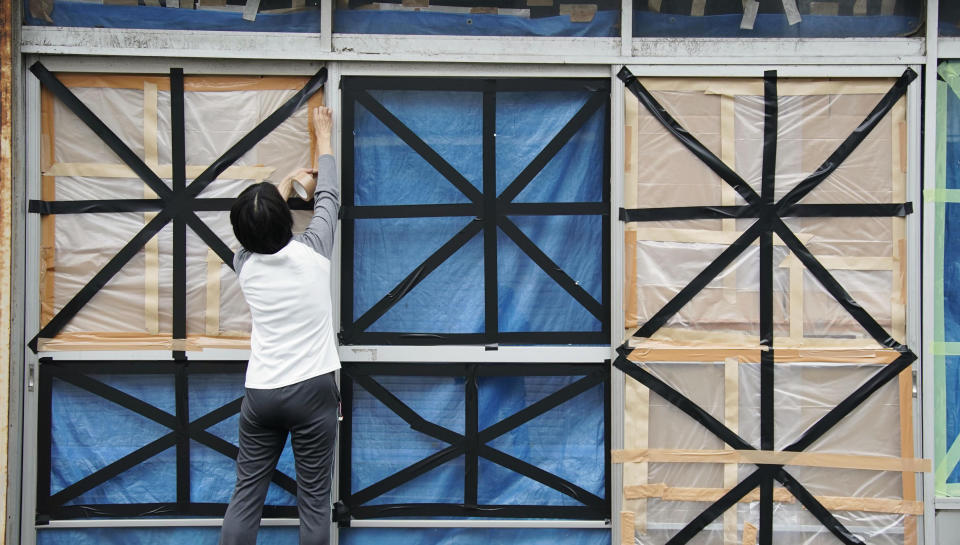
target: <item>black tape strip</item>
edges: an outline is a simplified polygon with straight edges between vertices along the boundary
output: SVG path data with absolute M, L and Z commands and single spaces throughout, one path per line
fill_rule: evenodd
M 814 442 L 826 434 L 830 429 L 867 399 L 871 395 L 912 364 L 916 359 L 916 355 L 908 350 L 891 363 L 886 365 L 865 382 L 845 399 L 817 421 L 792 444 L 784 448 L 785 451 L 801 451 L 806 449 Z
M 191 496 L 191 475 L 190 466 L 189 387 L 186 369 L 187 363 L 179 365 L 175 375 L 175 405 L 177 426 L 176 431 L 177 440 L 176 449 L 176 485 L 177 503 L 180 508 L 186 508 L 190 502 Z
M 482 107 L 482 165 L 483 205 L 483 236 L 484 304 L 484 321 L 485 343 L 496 342 L 499 329 L 498 242 L 496 219 L 497 215 L 496 126 L 496 107 L 497 99 L 493 80 L 487 80 L 484 89 Z
M 44 215 L 61 214 L 106 213 L 147 212 L 160 210 L 164 208 L 164 201 L 157 199 L 130 199 L 126 200 L 88 200 L 66 201 L 50 201 L 32 200 L 28 203 L 28 213 L 36 213 Z
M 410 425 L 411 429 L 425 434 L 435 439 L 454 445 L 464 444 L 464 436 L 460 434 L 431 422 L 419 415 L 371 377 L 367 376 L 355 376 L 354 381 L 365 389 L 398 416 Z
M 180 510 L 174 503 L 143 503 L 135 504 L 72 505 L 59 507 L 53 512 L 57 519 L 121 518 L 133 518 L 164 516 L 223 517 L 227 504 L 196 503 L 192 504 L 185 510 Z M 296 518 L 298 515 L 296 506 L 278 506 L 264 505 L 262 514 L 264 518 Z
M 581 202 L 561 203 L 557 202 L 547 203 L 520 203 L 512 202 L 502 205 L 500 208 L 502 214 L 510 216 L 511 215 L 598 215 L 605 216 L 609 215 L 609 204 L 605 202 Z
M 603 372 L 596 372 L 564 387 L 508 417 L 480 431 L 478 440 L 482 443 L 487 443 L 543 414 L 556 407 L 580 395 L 607 380 Z
M 639 209 L 620 209 L 619 220 L 627 222 L 668 221 L 702 219 L 731 219 L 753 217 L 759 217 L 760 213 L 757 208 L 749 206 L 707 206 L 703 207 L 674 207 Z M 796 204 L 781 210 L 779 215 L 783 217 L 873 217 L 904 216 L 913 213 L 913 204 L 909 202 L 903 203 L 853 204 Z
M 893 86 L 860 124 L 840 145 L 815 172 L 800 182 L 783 197 L 777 205 L 779 211 L 798 202 L 834 172 L 839 165 L 854 151 L 905 93 L 909 85 L 918 75 L 912 69 L 907 68 Z
M 198 431 L 191 434 L 191 438 L 197 442 L 233 460 L 237 458 L 240 449 L 235 445 L 207 431 Z M 271 481 L 279 486 L 292 495 L 297 495 L 297 485 L 294 479 L 276 469 L 271 473 Z
M 343 372 L 349 376 L 414 376 L 463 377 L 466 373 L 466 363 L 413 363 L 376 361 L 378 362 L 343 362 Z M 477 364 L 476 372 L 479 377 L 517 377 L 540 376 L 581 376 L 607 373 L 600 363 L 588 363 L 582 364 L 562 363 L 499 362 L 494 364 Z
M 482 230 L 482 222 L 471 221 L 452 238 L 437 250 L 378 302 L 368 310 L 343 333 L 343 337 L 348 343 L 355 334 L 364 330 L 371 325 L 391 308 L 404 296 L 440 265 Z
M 670 221 L 679 220 L 704 219 L 718 219 L 756 217 L 760 214 L 753 206 L 712 206 L 710 207 L 672 207 L 637 209 L 620 209 L 619 220 L 626 222 Z
M 139 177 L 159 196 L 165 199 L 172 196 L 173 192 L 129 147 L 90 110 L 61 82 L 38 61 L 31 66 L 30 70 L 41 82 L 48 89 L 66 106 L 75 114 Z
M 478 437 L 479 421 L 479 390 L 476 364 L 469 364 L 467 368 L 466 379 L 464 384 L 465 402 L 464 428 L 465 432 L 464 487 L 464 504 L 468 506 L 474 506 L 478 504 L 479 469 L 479 454 L 480 442 Z
M 904 347 L 897 341 L 859 305 L 819 261 L 812 254 L 785 224 L 780 218 L 775 218 L 774 223 L 775 231 L 788 247 L 801 261 L 820 283 L 877 342 L 884 346 L 902 351 Z
M 740 450 L 754 450 L 754 447 L 707 412 L 673 388 L 641 367 L 628 360 L 624 354 L 614 360 L 614 366 L 646 386 L 646 387 L 672 404 L 706 428 L 716 436 L 735 449 Z
M 482 216 L 482 209 L 474 204 L 433 204 L 431 205 L 395 205 L 373 206 L 360 206 L 344 209 L 344 219 L 365 219 L 374 218 L 378 219 L 391 218 L 418 218 L 425 217 Z
M 456 458 L 465 452 L 465 445 L 448 447 L 401 470 L 359 491 L 352 494 L 344 500 L 350 506 L 351 514 L 361 505 L 392 490 L 433 469 Z
M 340 78 L 343 94 L 341 100 L 341 119 L 344 126 L 341 141 L 342 150 L 341 154 L 342 170 L 341 211 L 349 211 L 355 208 L 355 164 L 354 160 L 355 152 L 354 140 L 355 94 L 346 86 L 353 78 Z M 340 326 L 341 330 L 337 335 L 342 345 L 348 343 L 345 329 L 354 322 L 354 265 L 357 258 L 354 240 L 355 222 L 346 218 L 341 223 L 341 245 L 342 249 L 340 261 Z M 348 497 L 342 493 L 341 498 Z
M 487 334 L 429 333 L 378 332 L 359 332 L 351 330 L 341 333 L 341 344 L 401 345 L 421 345 L 484 344 Z M 520 344 L 524 345 L 535 344 L 561 344 L 604 345 L 609 343 L 609 333 L 606 328 L 601 331 L 593 332 L 574 331 L 570 332 L 499 332 L 499 345 Z
M 352 466 L 353 460 L 352 451 L 353 405 L 354 384 L 349 367 L 354 367 L 344 362 L 340 376 L 341 409 L 345 424 L 340 425 L 338 430 L 339 456 L 339 495 L 337 499 L 346 504 L 350 503 L 349 499 L 351 495 L 352 479 Z
M 191 228 L 220 258 L 226 265 L 233 269 L 234 252 L 200 219 L 192 213 L 186 216 L 186 222 Z
M 737 502 L 761 484 L 769 471 L 765 467 L 761 467 L 734 487 L 695 518 L 669 540 L 666 545 L 682 545 L 688 543 L 693 537 L 730 508 L 736 506 Z
M 602 508 L 606 505 L 606 500 L 591 493 L 569 481 L 510 455 L 486 445 L 479 445 L 479 454 L 486 459 L 540 483 L 577 500 L 585 505 Z
M 515 505 L 504 506 L 492 505 L 483 505 L 472 507 L 447 504 L 413 503 L 364 506 L 351 508 L 351 515 L 358 519 L 397 517 L 474 517 L 563 519 L 576 520 L 601 520 L 609 517 L 609 510 L 577 506 L 537 506 Z
M 170 414 L 133 396 L 88 376 L 55 364 L 47 364 L 49 375 L 82 389 L 173 430 L 177 429 L 178 423 L 176 416 Z
M 172 226 L 172 339 L 186 339 L 186 228 L 183 216 L 178 212 L 173 218 Z M 170 96 L 172 159 L 172 185 L 175 194 L 181 194 L 186 186 L 186 175 L 184 109 L 184 92 L 183 69 L 170 68 Z M 189 443 L 183 444 L 183 437 L 178 443 L 177 454 L 179 474 L 182 456 L 189 452 Z M 174 359 L 185 359 L 185 355 L 174 350 Z M 178 479 L 178 503 L 182 503 L 179 485 L 182 479 Z M 185 376 L 178 372 L 177 378 Z M 189 476 L 189 465 L 185 469 Z M 185 491 L 189 498 L 189 488 Z
M 602 323 L 606 320 L 607 313 L 603 305 L 591 295 L 564 271 L 539 248 L 508 218 L 501 216 L 497 218 L 497 224 L 504 233 L 536 264 L 553 280 Z
M 773 295 L 773 242 L 772 227 L 767 214 L 762 214 L 759 222 L 764 226 L 759 238 L 759 307 L 760 344 L 767 349 L 761 352 L 760 375 L 760 422 L 761 450 L 774 450 L 775 422 Z M 778 120 L 777 71 L 764 71 L 764 128 L 761 179 L 761 200 L 764 212 L 772 208 L 774 200 Z M 758 545 L 772 545 L 773 513 L 773 478 L 771 472 L 764 472 L 760 485 Z
M 51 505 L 61 505 L 75 498 L 97 486 L 110 480 L 127 470 L 176 445 L 176 434 L 171 432 L 104 467 L 76 482 L 64 488 L 50 497 Z
M 596 91 L 581 108 L 540 152 L 503 191 L 497 199 L 498 203 L 503 204 L 510 202 L 519 195 L 550 161 L 608 100 L 608 94 Z
M 188 432 L 192 434 L 199 431 L 202 431 L 239 413 L 241 409 L 243 397 L 240 397 L 190 422 L 188 426 Z
M 841 523 L 804 487 L 791 475 L 781 467 L 777 472 L 775 476 L 800 503 L 840 540 L 847 545 L 866 545 L 853 534 Z
M 677 312 L 729 265 L 760 235 L 762 226 L 758 220 L 744 232 L 712 262 L 638 330 L 634 337 L 650 337 L 661 327 Z
M 299 91 L 230 148 L 188 185 L 184 193 L 183 201 L 188 201 L 198 196 L 205 188 L 231 165 L 257 144 L 261 140 L 281 124 L 301 107 L 306 104 L 310 97 L 322 88 L 327 78 L 327 71 L 325 67 L 319 70 Z
M 356 101 L 363 106 L 402 140 L 422 157 L 445 178 L 471 201 L 479 204 L 484 196 L 460 173 L 433 149 L 368 93 L 364 90 L 359 90 L 356 95 Z
M 639 82 L 625 66 L 617 75 L 624 82 L 626 86 L 664 127 L 709 168 L 739 193 L 748 204 L 755 205 L 761 200 L 758 194 L 735 172 L 725 164 L 674 119 Z

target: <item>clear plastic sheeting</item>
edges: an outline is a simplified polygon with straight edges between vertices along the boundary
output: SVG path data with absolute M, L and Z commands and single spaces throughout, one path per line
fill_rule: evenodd
M 859 2 L 837 0 L 700 0 L 633 0 L 634 17 L 633 28 L 635 37 L 718 37 L 741 38 L 789 37 L 806 38 L 886 37 L 912 35 L 921 29 L 926 7 L 921 0 L 885 0 L 881 2 Z
M 903 341 L 905 255 L 903 251 L 905 219 L 896 217 L 784 217 L 784 221 L 797 238 L 869 313 L 898 339 Z M 805 178 L 814 172 L 857 127 L 892 85 L 890 80 L 836 80 L 820 81 L 779 79 L 775 202 L 783 198 Z M 625 319 L 628 329 L 643 325 L 755 221 L 753 218 L 631 222 L 626 225 L 625 253 L 627 264 Z M 764 101 L 759 80 L 712 80 L 640 79 L 664 108 L 703 145 L 735 171 L 759 194 L 762 162 Z M 744 198 L 691 153 L 627 91 L 625 208 L 746 205 Z M 798 205 L 899 203 L 905 200 L 906 154 L 905 106 L 902 99 L 830 176 L 799 201 Z M 861 339 L 874 342 L 819 283 L 780 238 L 774 234 L 773 296 L 776 334 L 808 345 L 827 338 Z M 756 340 L 759 305 L 758 246 L 755 242 L 682 308 L 653 339 L 667 339 L 678 328 L 752 335 Z
M 158 527 L 156 528 L 111 528 L 41 529 L 37 531 L 37 545 L 167 545 L 174 543 L 197 545 L 216 545 L 219 541 L 220 527 Z M 260 545 L 282 545 L 296 542 L 298 538 L 298 527 L 264 527 L 259 530 L 256 543 Z
M 592 0 L 579 3 L 568 3 L 551 0 L 531 3 L 520 0 L 508 0 L 465 2 L 454 0 L 418 0 L 414 2 L 395 0 L 349 0 L 333 13 L 333 27 L 335 33 L 356 34 L 463 35 L 468 36 L 544 36 L 567 37 L 613 37 L 619 35 L 620 3 L 608 0 Z
M 173 228 L 169 223 L 141 250 L 70 320 L 57 338 L 44 344 L 44 348 L 136 342 L 156 349 L 172 332 Z M 302 78 L 187 77 L 184 99 L 186 167 L 187 184 L 278 107 L 307 81 Z M 42 101 L 44 146 L 42 199 L 49 201 L 156 199 L 156 195 L 62 102 L 45 92 Z M 41 323 L 47 323 L 155 214 L 147 213 L 87 213 L 46 215 L 42 221 Z M 79 99 L 170 187 L 172 182 L 169 80 L 163 77 L 62 75 L 61 79 Z M 244 346 L 250 330 L 249 314 L 232 269 L 188 226 L 186 256 L 186 332 L 199 349 L 205 345 Z M 308 108 L 301 108 L 205 188 L 198 199 L 232 198 L 252 182 L 278 179 L 293 168 L 310 166 L 311 135 L 307 124 Z M 226 211 L 198 211 L 197 215 L 229 248 L 238 249 Z M 295 211 L 295 229 L 302 229 L 310 217 L 308 211 Z M 315 108 L 321 98 L 317 96 L 309 103 Z
M 273 0 L 263 0 L 255 10 L 246 9 L 246 0 L 225 0 L 218 2 L 199 0 L 147 0 L 140 5 L 119 0 L 74 1 L 60 0 L 46 2 L 38 0 L 23 0 L 24 24 L 42 26 L 137 29 L 227 31 L 321 33 L 321 20 L 319 1 Z
M 522 545 L 609 545 L 611 541 L 610 529 L 503 529 L 459 528 L 344 528 L 340 532 L 340 545 L 378 545 L 386 543 L 393 545 L 483 545 L 492 543 Z
M 781 218 L 770 218 L 747 207 L 747 200 L 711 169 L 727 165 L 749 187 L 740 190 L 783 203 L 858 127 L 895 83 L 891 80 L 797 80 L 766 75 L 767 84 L 776 83 L 777 128 L 775 141 L 765 134 L 765 109 L 773 91 L 765 92 L 763 79 L 638 79 L 648 95 L 629 80 L 626 101 L 625 207 L 627 211 L 625 250 L 625 346 L 615 365 L 626 372 L 624 451 L 614 452 L 614 462 L 624 463 L 624 525 L 640 545 L 666 544 L 705 512 L 711 517 L 705 528 L 682 537 L 692 543 L 724 545 L 756 543 L 762 526 L 773 531 L 765 543 L 808 545 L 835 543 L 833 522 L 816 510 L 825 509 L 844 527 L 867 543 L 916 545 L 923 504 L 917 497 L 918 474 L 929 469 L 926 461 L 915 459 L 913 386 L 908 347 L 886 348 L 906 341 L 906 219 L 893 213 L 906 199 L 906 100 L 898 99 L 853 152 L 834 171 L 791 206 L 770 210 Z M 632 93 L 659 103 L 678 123 L 716 157 L 697 158 Z M 781 464 L 787 474 L 773 474 L 772 498 L 761 497 L 762 468 Z M 761 187 L 763 165 L 776 143 L 773 186 Z M 741 484 L 746 493 L 725 511 L 714 503 Z M 793 478 L 820 506 L 816 509 L 799 501 Z M 750 244 L 734 245 L 747 230 L 761 233 Z M 710 212 L 718 219 L 668 219 Z M 710 268 L 726 251 L 729 265 Z M 849 413 L 838 410 L 846 401 L 856 405 Z

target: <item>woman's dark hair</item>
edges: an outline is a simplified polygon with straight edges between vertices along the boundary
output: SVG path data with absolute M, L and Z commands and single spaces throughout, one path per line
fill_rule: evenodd
M 285 247 L 292 237 L 292 229 L 293 221 L 290 209 L 275 186 L 267 182 L 263 182 L 251 186 L 242 191 L 231 207 L 230 218 L 235 236 L 244 248 L 252 252 L 264 254 L 273 254 Z

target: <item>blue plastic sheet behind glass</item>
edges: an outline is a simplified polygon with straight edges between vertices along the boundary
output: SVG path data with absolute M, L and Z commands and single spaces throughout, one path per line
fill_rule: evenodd
M 40 529 L 37 533 L 37 545 L 215 545 L 219 542 L 220 527 L 177 528 L 100 528 L 78 529 Z M 298 542 L 298 527 L 265 527 L 258 530 L 257 545 L 286 545 Z
M 612 542 L 610 530 L 598 529 L 491 529 L 469 528 L 450 529 L 430 528 L 419 529 L 373 528 L 342 528 L 340 532 L 340 545 L 479 545 L 504 544 L 523 545 L 608 545 Z
M 490 446 L 568 480 L 603 498 L 605 477 L 603 385 L 591 389 L 489 443 Z M 354 385 L 350 422 L 352 436 L 351 491 L 355 493 L 449 446 L 416 431 L 361 387 Z M 420 377 L 377 376 L 373 378 L 425 419 L 459 433 L 464 433 L 464 379 L 457 377 Z M 481 431 L 583 377 L 549 377 L 479 377 L 479 426 Z M 481 504 L 502 505 L 580 505 L 572 498 L 505 468 L 480 459 L 478 500 Z M 368 504 L 415 503 L 463 503 L 464 462 L 462 456 L 372 500 Z
M 335 33 L 372 34 L 453 35 L 478 36 L 543 36 L 566 37 L 611 37 L 619 35 L 620 12 L 613 10 L 598 11 L 590 22 L 571 22 L 570 17 L 565 15 L 537 18 L 531 18 L 509 15 L 437 13 L 422 11 L 410 12 L 382 10 L 338 10 L 334 12 L 333 25 Z
M 483 239 L 479 233 L 436 269 L 369 328 L 368 332 L 475 333 L 484 331 Z M 358 103 L 355 114 L 355 203 L 359 206 L 411 204 L 460 204 L 469 200 L 381 122 Z M 474 219 L 467 217 L 364 219 L 355 220 L 354 319 L 359 318 L 429 256 Z M 475 92 L 373 91 L 369 93 L 481 191 L 483 178 L 482 95 Z M 501 331 L 600 331 L 603 325 L 545 273 L 502 232 L 498 236 L 499 323 Z M 504 190 L 586 103 L 587 92 L 558 92 L 498 93 L 496 116 L 496 177 L 498 193 Z M 605 109 L 598 110 L 516 198 L 514 202 L 600 202 L 603 197 Z M 545 216 L 510 217 L 526 236 L 597 300 L 602 300 L 602 216 Z
M 743 14 L 693 16 L 656 13 L 645 11 L 633 11 L 633 35 L 637 37 L 657 38 L 666 37 L 729 38 L 851 38 L 904 36 L 917 30 L 920 18 L 891 15 L 863 15 L 847 16 L 825 15 L 803 15 L 803 21 L 795 25 L 788 24 L 786 15 L 779 13 L 759 13 L 752 30 L 740 29 L 740 22 L 743 18 Z
M 946 416 L 946 445 L 952 445 L 960 433 L 960 356 L 945 356 L 945 368 Z M 960 465 L 957 465 L 947 478 L 947 483 L 960 483 Z
M 53 379 L 51 447 L 51 495 L 157 439 L 171 433 L 170 429 L 92 393 L 57 379 Z M 72 500 L 66 504 L 170 503 L 176 501 L 176 449 L 171 447 Z M 228 503 L 235 480 L 235 464 L 233 459 L 191 440 L 190 464 L 191 478 L 191 501 L 197 503 Z M 190 420 L 194 420 L 240 397 L 243 392 L 243 374 L 195 375 L 190 377 L 189 398 Z M 170 413 L 175 414 L 174 381 L 172 375 L 93 375 L 96 379 Z M 238 436 L 238 416 L 234 416 L 206 430 L 236 446 Z M 295 497 L 271 482 L 267 498 L 267 505 L 294 505 Z M 293 455 L 288 441 L 277 468 L 291 477 L 295 476 Z
M 182 30 L 312 33 L 320 33 L 320 9 L 299 11 L 291 13 L 259 13 L 254 21 L 243 20 L 241 12 L 184 9 L 150 6 L 140 6 L 102 5 L 98 3 L 57 0 L 53 2 L 48 21 L 40 14 L 31 17 L 28 0 L 24 0 L 25 25 L 76 27 Z

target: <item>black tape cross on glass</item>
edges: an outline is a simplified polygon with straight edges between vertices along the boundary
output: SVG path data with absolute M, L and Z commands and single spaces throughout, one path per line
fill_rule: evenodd
M 203 415 L 191 419 L 189 412 L 189 382 L 193 376 L 202 381 L 205 374 L 240 374 L 244 372 L 246 362 L 148 362 L 92 361 L 77 362 L 59 361 L 43 358 L 40 363 L 38 418 L 37 509 L 38 524 L 51 520 L 96 517 L 136 517 L 156 515 L 163 516 L 223 516 L 227 504 L 198 503 L 191 501 L 190 442 L 194 441 L 232 460 L 237 457 L 238 447 L 207 430 L 240 412 L 242 398 L 238 398 Z M 168 428 L 169 432 L 56 492 L 51 495 L 53 382 L 55 378 Z M 172 447 L 176 447 L 176 502 L 162 503 L 68 504 L 84 494 Z M 165 375 L 174 377 L 175 415 L 104 383 L 92 375 Z M 270 480 L 293 496 L 297 494 L 295 479 L 275 469 Z M 296 517 L 296 506 L 265 506 L 264 515 L 272 517 Z
M 604 145 L 603 197 L 601 202 L 576 202 L 522 203 L 513 201 L 587 122 L 609 103 L 609 87 L 605 81 L 548 80 L 474 80 L 382 78 L 349 78 L 343 82 L 345 134 L 351 135 L 357 103 L 388 128 L 468 199 L 470 203 L 362 206 L 353 204 L 353 137 L 344 140 L 344 205 L 343 246 L 346 252 L 353 252 L 353 219 L 473 216 L 472 220 L 359 317 L 353 315 L 353 255 L 345 255 L 343 262 L 341 313 L 344 330 L 340 335 L 342 343 L 419 344 L 521 342 L 540 343 L 586 343 L 608 342 L 609 274 L 609 223 L 604 218 L 602 239 L 603 295 L 599 302 L 543 252 L 508 216 L 513 215 L 606 215 L 608 210 L 608 145 Z M 422 281 L 472 239 L 482 233 L 484 244 L 485 332 L 476 334 L 394 333 L 368 332 L 370 327 Z M 478 190 L 470 181 L 368 92 L 373 89 L 398 90 L 465 91 L 482 92 L 482 190 Z M 498 316 L 497 228 L 509 238 L 545 273 L 600 322 L 601 332 L 499 332 Z M 578 111 L 498 196 L 497 191 L 496 152 L 496 98 L 499 91 L 555 91 L 559 90 L 590 91 L 590 96 Z
M 759 195 L 743 179 L 705 147 L 672 117 L 637 80 L 626 67 L 618 74 L 627 87 L 662 125 L 689 150 L 736 191 L 748 203 L 744 206 L 684 207 L 620 210 L 621 219 L 628 222 L 714 218 L 756 218 L 755 222 L 672 299 L 642 326 L 634 336 L 638 338 L 649 338 L 757 239 L 760 247 L 760 339 L 762 347 L 760 369 L 760 420 L 761 450 L 774 450 L 773 236 L 774 232 L 824 287 L 878 343 L 901 354 L 891 363 L 886 365 L 802 434 L 798 440 L 782 450 L 797 453 L 807 448 L 884 385 L 915 361 L 916 356 L 909 348 L 893 339 L 850 295 L 783 222 L 782 217 L 867 217 L 902 216 L 912 212 L 912 203 L 878 204 L 825 204 L 803 205 L 797 203 L 828 177 L 858 146 L 905 93 L 917 74 L 908 68 L 860 124 L 815 172 L 809 175 L 778 201 L 774 201 L 778 112 L 777 79 L 775 70 L 764 73 L 764 127 L 761 190 Z M 759 544 L 772 544 L 773 482 L 778 480 L 826 527 L 843 542 L 851 545 L 864 543 L 846 528 L 808 491 L 780 465 L 760 465 L 758 469 L 709 507 L 668 541 L 672 545 L 685 543 L 755 488 L 760 487 L 760 509 Z M 619 347 L 615 365 L 687 414 L 735 449 L 751 450 L 755 448 L 685 396 L 628 359 L 629 345 Z
M 310 97 L 322 88 L 326 80 L 326 68 L 322 69 L 310 79 L 304 87 L 231 147 L 190 183 L 186 184 L 183 69 L 171 68 L 171 123 L 173 182 L 171 189 L 109 128 L 61 82 L 38 61 L 30 69 L 38 79 L 94 132 L 160 198 L 154 199 L 72 201 L 30 201 L 30 212 L 45 214 L 156 211 L 157 215 L 150 221 L 39 331 L 28 344 L 35 353 L 39 338 L 53 338 L 138 251 L 168 223 L 173 222 L 173 339 L 186 339 L 186 224 L 231 268 L 234 252 L 196 215 L 196 211 L 229 210 L 233 199 L 199 199 L 198 195 L 224 171 L 307 102 Z
M 351 518 L 415 516 L 453 516 L 601 520 L 609 518 L 609 451 L 610 445 L 609 366 L 594 364 L 489 364 L 356 363 L 344 365 L 342 373 L 344 408 L 351 413 L 354 384 L 362 388 L 407 423 L 411 429 L 450 445 L 354 493 L 351 488 L 352 435 L 350 426 L 341 427 L 341 457 L 340 494 Z M 490 442 L 599 385 L 604 387 L 605 495 L 600 497 L 565 479 L 490 446 Z M 373 378 L 378 375 L 464 377 L 464 433 L 459 433 L 425 419 Z M 487 376 L 579 376 L 583 377 L 484 429 L 479 428 L 478 377 Z M 576 500 L 581 505 L 500 505 L 478 504 L 479 457 L 486 459 Z M 426 503 L 364 505 L 371 501 L 460 456 L 464 456 L 464 499 L 462 504 Z

